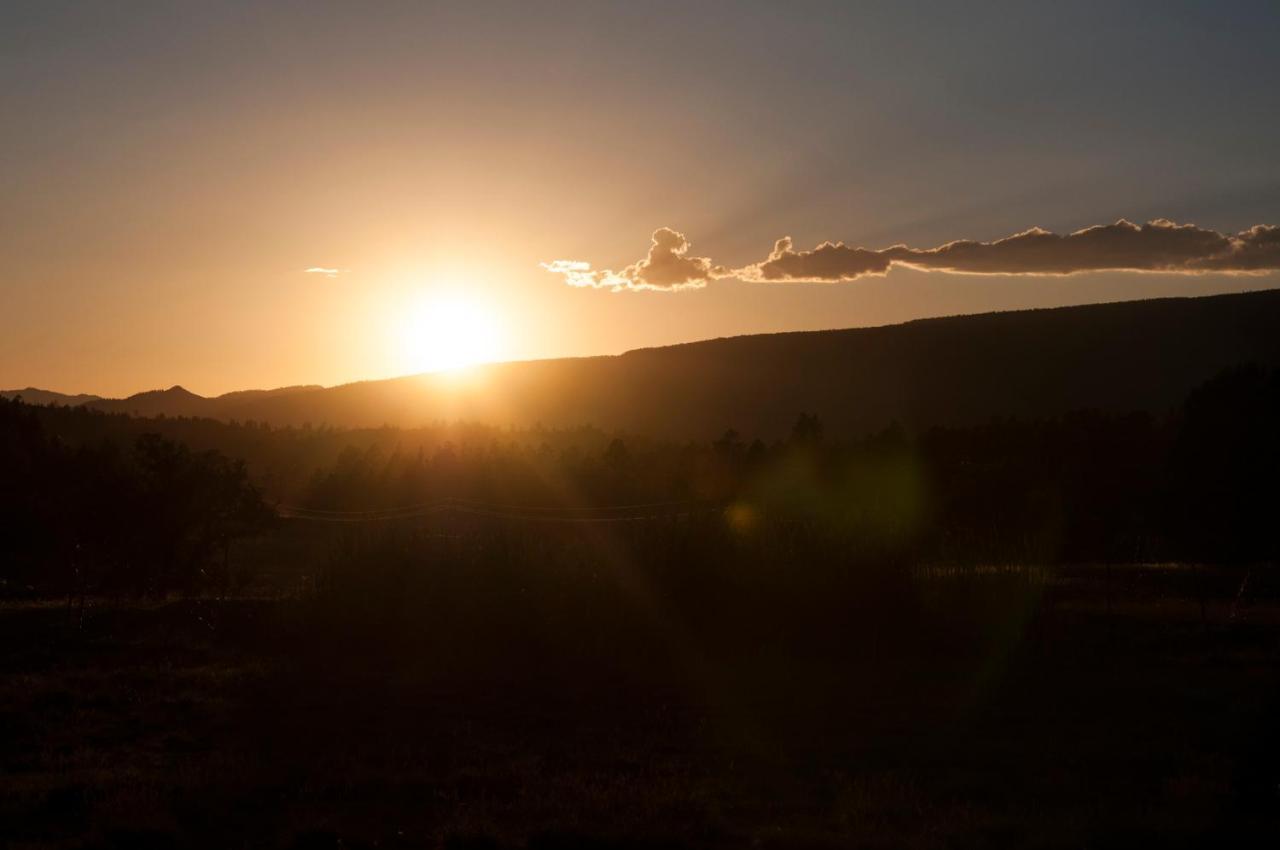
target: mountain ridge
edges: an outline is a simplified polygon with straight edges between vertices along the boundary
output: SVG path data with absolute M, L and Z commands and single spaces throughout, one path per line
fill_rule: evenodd
M 706 438 L 733 427 L 746 434 L 771 437 L 783 434 L 800 411 L 816 413 L 835 431 L 866 431 L 897 421 L 910 428 L 969 423 L 1001 416 L 1047 416 L 1084 408 L 1162 412 L 1219 369 L 1244 362 L 1280 363 L 1280 289 L 1247 293 L 1159 299 L 928 318 L 864 328 L 744 335 L 633 349 L 621 354 L 495 363 L 476 367 L 464 375 L 430 374 L 361 381 L 329 387 L 311 385 L 233 392 L 205 399 L 178 386 L 122 399 L 86 402 L 96 409 L 145 415 L 175 415 L 342 427 L 408 426 L 464 419 L 499 425 L 593 426 L 674 438 Z
M 30 404 L 46 405 L 51 404 L 58 404 L 70 406 L 78 406 L 88 402 L 102 400 L 102 397 L 86 393 L 68 394 L 29 386 L 23 389 L 0 390 L 0 398 L 12 399 L 19 398 Z

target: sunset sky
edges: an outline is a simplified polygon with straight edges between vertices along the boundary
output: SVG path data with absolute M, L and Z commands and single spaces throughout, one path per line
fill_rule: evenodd
M 1280 3 L 8 3 L 0 13 L 0 385 L 117 395 L 179 383 L 201 394 L 296 383 L 337 383 L 454 365 L 453 361 L 613 353 L 729 334 L 886 324 L 923 316 L 1280 286 Z M 1169 220 L 1199 228 L 1132 232 L 1148 239 L 1156 272 L 1094 271 L 1148 262 L 1146 240 L 1098 254 L 1084 241 L 1052 241 L 1053 258 L 983 254 L 965 267 L 930 251 L 955 240 L 994 241 L 1043 227 L 1060 235 L 1121 220 Z M 677 292 L 664 284 L 631 292 L 654 233 L 674 232 L 668 259 L 708 258 Z M 830 256 L 864 266 L 819 282 L 807 253 L 824 241 L 874 250 Z M 761 270 L 783 236 L 799 258 L 773 279 Z

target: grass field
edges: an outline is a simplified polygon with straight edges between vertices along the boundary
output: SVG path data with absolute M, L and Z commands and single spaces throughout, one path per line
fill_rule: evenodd
M 441 653 L 399 633 L 351 643 L 349 635 L 321 636 L 307 601 L 295 599 L 186 600 L 148 603 L 89 601 L 83 612 L 53 603 L 11 603 L 0 610 L 0 758 L 0 831 L 10 847 L 413 847 L 993 847 L 1272 846 L 1280 828 L 1280 734 L 1276 731 L 1280 608 L 1239 588 L 1242 570 L 1219 576 L 1206 592 L 1186 592 L 1188 568 L 1116 568 L 1112 570 L 917 571 L 914 581 L 926 623 L 935 622 L 940 640 L 875 639 L 855 630 L 850 645 L 808 654 L 783 638 L 732 651 L 693 642 L 604 639 L 603 648 L 524 647 L 518 636 L 494 642 L 510 649 Z

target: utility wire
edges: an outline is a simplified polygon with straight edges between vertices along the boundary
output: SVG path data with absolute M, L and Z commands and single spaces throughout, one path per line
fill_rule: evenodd
M 417 518 L 444 512 L 511 520 L 593 523 L 606 522 L 628 522 L 681 517 L 718 510 L 719 505 L 705 505 L 700 509 L 676 512 L 668 511 L 628 516 L 606 515 L 625 511 L 648 510 L 657 507 L 691 506 L 699 503 L 686 500 L 587 507 L 563 507 L 516 505 L 447 497 L 427 502 L 379 510 L 347 511 L 308 508 L 299 506 L 278 505 L 277 509 L 284 518 L 312 521 L 354 523 Z

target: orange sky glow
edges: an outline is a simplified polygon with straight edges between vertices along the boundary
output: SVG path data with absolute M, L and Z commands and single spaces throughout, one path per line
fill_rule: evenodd
M 286 3 L 140 12 L 21 10 L 0 35 L 0 112 L 9 124 L 0 165 L 0 387 L 121 395 L 179 383 L 200 394 L 305 383 L 335 384 L 492 360 L 592 355 L 727 335 L 887 324 L 927 316 L 1277 287 L 1280 274 L 1089 271 L 1068 276 L 961 275 L 897 265 L 885 273 L 821 284 L 707 274 L 705 284 L 675 292 L 572 286 L 544 265 L 563 259 L 621 273 L 646 256 L 650 233 L 668 227 L 692 241 L 672 254 L 739 271 L 763 262 L 783 234 L 798 256 L 829 240 L 878 250 L 900 243 L 929 250 L 955 239 L 996 241 L 1039 225 L 1060 234 L 1125 218 L 1139 223 L 1166 217 L 1229 235 L 1280 219 L 1280 167 L 1267 139 L 1278 131 L 1276 95 L 1252 63 L 1270 61 L 1263 42 L 1201 39 L 1192 53 L 1181 30 L 1143 27 L 1153 49 L 1180 60 L 1134 68 L 1122 48 L 1097 34 L 1093 55 L 1031 55 L 1016 47 L 1034 31 L 1076 26 L 1023 10 L 975 27 L 977 42 L 932 41 L 886 10 L 829 8 L 825 25 L 765 7 L 712 5 L 679 14 L 586 3 L 533 13 L 519 4 L 484 16 L 466 7 L 390 6 L 375 16 L 353 8 L 321 16 Z M 995 118 L 1008 99 L 996 81 L 1055 90 L 1053 110 L 1028 97 L 1015 136 Z

